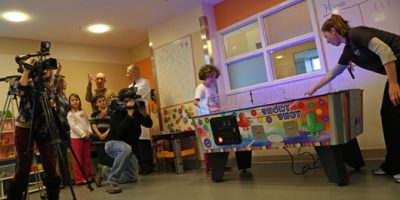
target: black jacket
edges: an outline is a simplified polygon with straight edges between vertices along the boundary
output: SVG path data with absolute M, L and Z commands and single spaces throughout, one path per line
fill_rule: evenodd
M 137 143 L 141 134 L 141 125 L 148 128 L 151 128 L 153 123 L 149 115 L 146 117 L 142 116 L 138 111 L 134 111 L 133 118 L 128 115 L 126 110 L 116 110 L 111 116 L 111 126 L 110 131 L 109 140 L 117 140 L 125 142 L 131 146 L 134 153 L 137 154 L 138 152 L 138 147 Z

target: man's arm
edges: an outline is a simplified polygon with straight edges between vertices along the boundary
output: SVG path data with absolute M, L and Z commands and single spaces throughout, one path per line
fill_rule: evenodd
M 92 84 L 90 75 L 88 73 L 88 84 L 86 90 L 85 100 L 90 103 L 92 103 L 93 98 L 92 89 Z
M 145 107 L 139 107 L 138 110 L 140 112 L 136 112 L 138 116 L 134 117 L 138 119 L 140 124 L 147 128 L 151 128 L 153 124 L 153 122 Z

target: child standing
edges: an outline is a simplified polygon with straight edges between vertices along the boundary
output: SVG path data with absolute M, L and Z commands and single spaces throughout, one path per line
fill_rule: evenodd
M 213 65 L 203 65 L 199 71 L 198 76 L 199 74 L 199 79 L 204 81 L 198 85 L 195 91 L 194 101 L 194 105 L 198 107 L 198 112 L 196 112 L 196 115 L 203 115 L 219 111 L 220 109 L 220 103 L 215 84 L 217 79 L 220 75 L 220 71 Z M 209 175 L 211 171 L 211 164 L 209 154 L 204 153 L 204 157 L 206 170 L 206 174 Z
M 94 98 L 96 108 L 97 106 L 97 111 L 93 112 L 91 116 L 92 118 L 90 121 L 93 132 L 95 133 L 92 138 L 93 144 L 95 145 L 96 149 L 98 165 L 97 166 L 97 170 L 95 178 L 95 184 L 100 187 L 102 180 L 102 169 L 104 165 L 107 166 L 112 167 L 113 163 L 113 159 L 105 153 L 105 143 L 107 140 L 110 130 L 110 117 L 107 106 L 107 98 L 103 95 L 99 95 Z
M 72 93 L 69 97 L 70 110 L 67 115 L 68 122 L 70 127 L 71 145 L 73 150 L 75 153 L 77 158 L 74 162 L 74 170 L 75 184 L 80 185 L 85 183 L 86 181 L 79 167 L 77 161 L 81 165 L 89 181 L 91 180 L 90 157 L 90 153 L 91 144 L 90 137 L 92 133 L 91 127 L 86 113 L 82 110 L 81 106 L 81 102 L 80 98 L 78 94 Z
M 204 65 L 199 71 L 199 79 L 203 81 L 203 83 L 200 83 L 197 87 L 195 91 L 194 102 L 195 106 L 199 107 L 199 112 L 197 112 L 197 115 L 203 115 L 219 111 L 220 109 L 220 103 L 219 98 L 217 92 L 215 83 L 220 74 L 220 71 L 215 66 L 211 65 Z

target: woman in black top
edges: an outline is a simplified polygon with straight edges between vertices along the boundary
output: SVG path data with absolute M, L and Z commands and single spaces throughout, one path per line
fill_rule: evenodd
M 333 14 L 330 19 L 324 22 L 322 29 L 322 35 L 326 38 L 327 42 L 335 46 L 339 46 L 342 42 L 345 46 L 337 65 L 322 78 L 306 95 L 311 95 L 317 90 L 332 80 L 347 68 L 351 69 L 351 62 L 363 68 L 383 75 L 387 75 L 387 81 L 384 91 L 381 109 L 381 117 L 387 153 L 384 161 L 379 168 L 372 170 L 373 174 L 378 175 L 384 175 L 386 174 L 393 175 L 396 182 L 400 183 L 400 89 L 398 79 L 400 75 L 400 36 L 395 34 L 373 28 L 361 26 L 352 28 L 348 25 L 348 22 L 338 15 Z

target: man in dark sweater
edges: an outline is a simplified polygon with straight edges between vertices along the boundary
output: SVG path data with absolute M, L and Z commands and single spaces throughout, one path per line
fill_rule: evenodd
M 135 182 L 137 180 L 138 170 L 138 164 L 136 156 L 138 152 L 138 141 L 141 134 L 141 125 L 150 128 L 152 125 L 152 121 L 144 106 L 138 106 L 134 99 L 129 98 L 122 99 L 126 104 L 126 109 L 118 109 L 111 114 L 111 128 L 109 138 L 110 139 L 105 145 L 105 150 L 108 155 L 115 159 L 112 167 L 108 169 L 105 173 L 108 185 L 107 192 L 111 194 L 120 193 L 121 190 L 118 184 L 123 183 Z M 127 93 L 129 89 L 125 88 L 118 93 L 120 97 Z

